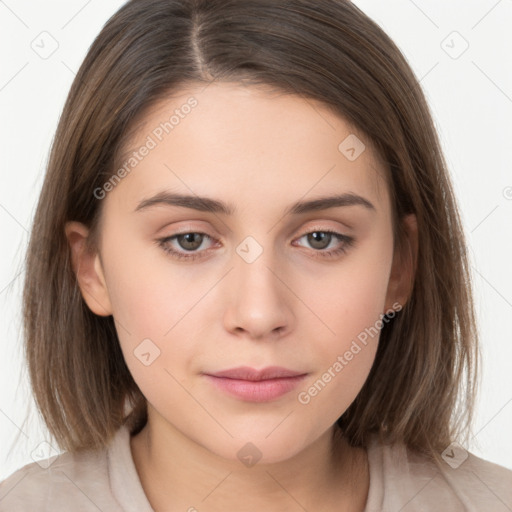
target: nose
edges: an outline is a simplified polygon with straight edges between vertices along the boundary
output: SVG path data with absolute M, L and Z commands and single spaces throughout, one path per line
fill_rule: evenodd
M 276 339 L 282 336 L 292 328 L 294 317 L 292 309 L 293 303 L 293 294 L 290 290 L 289 278 L 284 273 L 281 263 L 273 250 L 267 250 L 252 239 L 240 244 L 233 258 L 234 267 L 227 279 L 228 292 L 224 316 L 225 328 L 229 331 L 238 335 L 243 334 L 251 338 L 262 340 Z

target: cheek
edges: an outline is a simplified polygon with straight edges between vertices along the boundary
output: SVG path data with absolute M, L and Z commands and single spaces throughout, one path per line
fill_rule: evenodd
M 311 288 L 311 283 L 304 282 L 303 294 L 308 297 L 308 303 L 322 321 L 315 317 L 311 316 L 309 332 L 313 333 L 312 324 L 316 324 L 323 334 L 315 337 L 315 353 L 317 372 L 301 387 L 302 395 L 298 395 L 298 402 L 309 409 L 311 414 L 320 414 L 325 415 L 335 421 L 354 400 L 367 378 L 373 364 L 383 323 L 381 317 L 384 312 L 385 300 L 392 259 L 392 244 L 385 239 L 380 239 L 369 245 L 355 256 L 347 259 L 337 267 L 333 265 L 329 279 L 321 279 L 322 287 Z
M 318 276 L 317 286 L 312 286 L 313 282 L 309 277 L 302 278 L 302 295 L 307 298 L 308 303 L 313 311 L 323 322 L 322 330 L 326 335 L 321 337 L 326 340 L 328 350 L 342 350 L 350 346 L 350 342 L 366 329 L 374 326 L 384 312 L 387 288 L 392 261 L 392 244 L 386 236 L 369 241 L 362 248 L 356 252 L 347 255 L 345 259 L 334 265 L 324 275 Z
M 134 379 L 144 392 L 146 388 L 153 386 L 159 379 L 172 380 L 166 369 L 174 372 L 178 367 L 180 375 L 175 375 L 181 380 L 181 375 L 186 373 L 194 350 L 190 319 L 194 316 L 195 310 L 201 310 L 198 302 L 205 290 L 204 282 L 191 285 L 190 281 L 178 266 L 166 263 L 165 259 L 155 249 L 140 251 L 135 244 L 132 248 L 118 240 L 118 244 L 110 243 L 104 252 L 110 256 L 105 259 L 106 279 L 121 348 L 127 365 Z
M 161 338 L 186 314 L 197 300 L 194 286 L 190 281 L 190 277 L 177 265 L 167 262 L 163 250 L 155 247 L 148 247 L 148 242 L 130 243 L 119 240 L 115 246 L 112 242 L 107 249 L 109 253 L 106 276 L 109 294 L 115 318 L 129 332 L 139 336 Z M 127 234 L 124 240 L 130 240 L 134 235 Z
M 183 390 L 182 386 L 191 370 L 197 348 L 195 344 L 192 319 L 196 310 L 200 310 L 200 304 L 194 307 L 200 296 L 192 289 L 182 285 L 183 278 L 170 272 L 166 274 L 161 267 L 144 265 L 149 270 L 142 272 L 125 262 L 117 267 L 111 274 L 112 281 L 124 283 L 116 288 L 112 298 L 113 310 L 116 318 L 118 337 L 125 361 L 133 378 L 148 401 L 156 409 L 162 411 L 184 410 L 191 407 L 190 398 Z

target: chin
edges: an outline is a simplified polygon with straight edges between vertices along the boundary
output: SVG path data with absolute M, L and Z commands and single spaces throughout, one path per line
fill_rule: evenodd
M 268 429 L 262 430 L 253 428 L 244 433 L 236 435 L 232 431 L 233 439 L 226 434 L 214 440 L 210 438 L 201 443 L 209 451 L 225 459 L 242 464 L 249 468 L 258 465 L 279 463 L 290 459 L 307 447 L 315 438 L 310 439 L 305 435 L 301 435 L 295 430 L 289 429 L 283 429 L 279 432 L 275 431 L 270 434 Z

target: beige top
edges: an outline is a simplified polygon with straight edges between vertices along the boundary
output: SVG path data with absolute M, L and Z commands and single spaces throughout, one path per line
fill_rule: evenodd
M 404 445 L 391 446 L 379 444 L 374 436 L 367 449 L 370 475 L 369 492 L 365 512 L 424 512 L 428 511 L 459 512 L 512 512 L 512 471 L 503 467 L 486 461 L 470 453 L 467 458 L 456 451 L 448 450 L 446 460 L 450 462 L 438 467 L 407 450 Z M 66 452 L 48 459 L 28 464 L 0 483 L 0 512 L 67 512 L 71 510 L 83 512 L 154 512 L 149 503 L 140 482 L 130 449 L 130 434 L 127 427 L 121 427 L 107 448 L 97 451 L 90 451 L 75 455 Z

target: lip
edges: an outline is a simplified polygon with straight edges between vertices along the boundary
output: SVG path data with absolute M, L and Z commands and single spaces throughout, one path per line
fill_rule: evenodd
M 286 368 L 276 366 L 272 366 L 257 370 L 247 366 L 243 366 L 212 373 L 204 373 L 205 377 L 217 388 L 229 394 L 245 401 L 256 402 L 264 402 L 274 400 L 291 391 L 306 377 L 307 373 L 294 371 Z
M 247 366 L 238 367 L 221 371 L 207 374 L 214 377 L 222 377 L 241 380 L 252 381 L 257 381 L 282 378 L 294 377 L 306 374 L 303 372 L 299 372 L 287 369 L 287 368 L 276 366 L 270 366 L 257 370 Z

